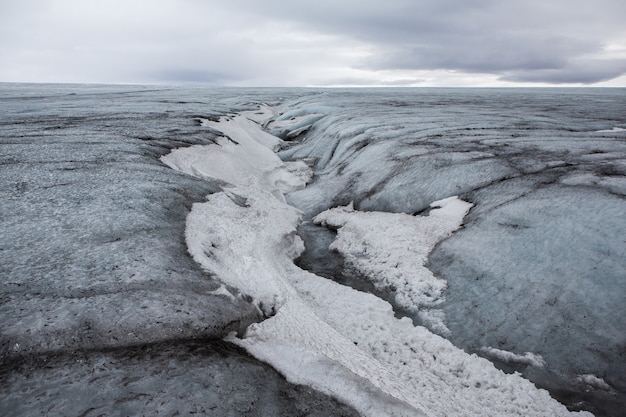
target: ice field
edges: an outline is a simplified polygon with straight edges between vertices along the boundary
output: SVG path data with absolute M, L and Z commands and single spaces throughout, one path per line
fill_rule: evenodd
M 362 415 L 366 416 L 569 415 L 619 416 L 626 404 L 626 307 L 626 91 L 622 89 L 237 89 L 1 84 L 0 131 L 2 182 L 0 254 L 2 415 L 121 413 L 236 415 Z

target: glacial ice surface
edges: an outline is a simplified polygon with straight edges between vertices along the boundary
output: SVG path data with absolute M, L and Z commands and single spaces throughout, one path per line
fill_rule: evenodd
M 309 388 L 294 385 L 232 344 L 215 343 L 231 331 L 241 331 L 263 317 L 254 305 L 201 269 L 188 253 L 184 235 L 186 218 L 194 202 L 205 200 L 206 195 L 221 190 L 220 182 L 201 180 L 175 171 L 158 160 L 173 148 L 212 144 L 219 138 L 197 121 L 252 108 L 252 104 L 287 96 L 289 92 L 272 91 L 270 98 L 251 91 L 154 87 L 0 84 L 0 333 L 0 416 L 62 415 L 172 415 L 198 412 L 212 416 L 313 414 L 355 416 L 355 411 Z
M 483 415 L 486 409 L 498 415 L 569 415 L 567 409 L 518 375 L 507 375 L 485 360 L 454 347 L 451 343 L 421 327 L 415 327 L 409 318 L 397 319 L 388 303 L 372 295 L 351 289 L 305 271 L 294 265 L 293 260 L 305 249 L 295 231 L 303 213 L 287 204 L 277 192 L 276 184 L 268 181 L 252 181 L 280 170 L 284 176 L 290 174 L 277 157 L 260 148 L 244 113 L 232 119 L 222 119 L 211 127 L 229 133 L 230 141 L 245 149 L 234 151 L 221 144 L 207 145 L 214 159 L 234 160 L 209 173 L 203 168 L 195 168 L 196 159 L 184 150 L 176 150 L 162 159 L 172 167 L 182 167 L 191 174 L 230 182 L 224 191 L 208 196 L 208 202 L 194 204 L 187 220 L 186 240 L 193 258 L 228 286 L 236 288 L 251 298 L 267 318 L 262 322 L 250 325 L 243 335 L 231 334 L 227 340 L 242 346 L 256 357 L 271 364 L 292 382 L 311 386 L 345 402 L 364 415 L 428 416 Z M 448 236 L 461 222 L 471 205 L 452 197 L 435 203 L 429 216 L 418 220 L 409 215 L 380 213 L 357 213 L 351 208 L 341 208 L 322 213 L 315 221 L 349 229 L 352 220 L 384 228 L 394 217 L 401 225 L 414 223 L 415 251 L 422 254 L 421 263 L 437 241 Z M 394 271 L 391 265 L 381 265 L 384 253 L 372 249 L 376 240 L 370 239 L 360 253 L 371 260 L 363 269 L 376 270 L 382 275 Z M 388 230 L 380 230 L 378 234 L 382 250 L 400 236 L 408 236 L 411 232 L 396 236 Z M 246 164 L 242 169 L 235 158 L 248 152 L 254 156 L 255 165 Z M 343 248 L 364 243 L 352 236 L 337 246 Z M 422 282 L 429 287 L 438 284 L 434 277 L 426 275 Z M 420 289 L 407 288 L 406 292 L 419 297 Z M 399 259 L 408 257 L 403 251 Z M 193 152 L 206 152 L 197 148 Z
M 618 416 L 626 405 L 626 386 L 623 353 L 626 331 L 624 303 L 626 278 L 625 247 L 626 146 L 622 130 L 626 123 L 626 96 L 623 89 L 605 90 L 434 90 L 394 90 L 392 94 L 371 92 L 335 91 L 325 94 L 334 109 L 313 125 L 299 143 L 280 152 L 284 159 L 315 158 L 314 182 L 304 189 L 290 193 L 286 199 L 311 218 L 324 210 L 353 203 L 356 210 L 422 213 L 431 202 L 454 194 L 474 204 L 461 230 L 435 248 L 426 266 L 448 283 L 442 307 L 452 342 L 471 352 L 484 355 L 489 347 L 520 356 L 530 353 L 546 360 L 543 368 L 529 364 L 497 361 L 504 370 L 521 372 L 574 408 L 587 408 L 600 415 Z M 611 394 L 584 383 L 578 376 L 593 374 L 611 387 Z M 308 254 L 322 260 L 324 252 L 317 248 L 305 252 L 299 263 L 316 269 Z M 351 268 L 329 274 L 321 267 L 323 274 L 353 283 Z M 307 103 L 298 101 L 303 115 Z M 324 100 L 316 95 L 314 107 Z M 314 243 L 328 238 L 304 239 Z M 390 292 L 387 296 L 392 303 L 396 296 Z
M 419 407 L 424 414 L 455 413 L 454 408 L 483 416 L 485 408 L 506 414 L 559 415 L 567 410 L 515 374 L 505 375 L 472 353 L 459 355 L 459 347 L 491 358 L 508 372 L 521 372 L 573 409 L 591 410 L 598 416 L 620 416 L 626 403 L 622 351 L 624 344 L 624 196 L 626 192 L 625 96 L 623 89 L 416 90 L 194 89 L 153 87 L 0 85 L 1 188 L 0 245 L 2 347 L 2 414 L 27 415 L 73 398 L 63 383 L 97 397 L 101 412 L 146 410 L 152 398 L 172 405 L 171 411 L 218 410 L 236 396 L 235 410 L 291 416 L 295 410 L 321 410 L 320 415 L 353 415 L 354 411 L 285 380 L 232 346 L 192 341 L 239 331 L 228 338 L 269 362 L 291 380 L 355 403 L 361 414 L 375 414 L 382 406 L 401 415 Z M 322 211 L 352 203 L 356 213 L 379 212 L 427 215 L 431 202 L 455 195 L 474 205 L 461 228 L 434 249 L 426 266 L 447 285 L 441 304 L 451 343 L 406 319 L 396 319 L 389 303 L 301 270 L 290 261 L 303 249 L 295 230 L 300 217 L 306 225 Z M 230 161 L 217 170 L 198 161 L 197 178 L 170 169 L 158 159 L 175 148 L 203 150 L 220 146 L 250 163 L 238 165 L 248 174 L 215 179 L 215 172 L 228 173 Z M 230 140 L 244 131 L 223 133 L 216 121 L 259 106 L 269 104 L 247 114 L 249 129 L 261 122 L 269 134 L 256 142 L 278 153 L 283 160 L 248 157 Z M 202 214 L 226 216 L 242 239 L 231 252 L 217 237 L 228 230 Z M 224 283 L 235 276 L 223 263 L 241 249 L 249 250 L 249 262 L 234 262 L 245 292 Z M 165 375 L 173 362 L 188 379 L 168 377 L 158 395 L 145 398 L 143 390 L 157 388 L 151 375 Z M 269 232 L 260 244 L 247 222 L 268 217 Z M 189 233 L 192 202 L 198 225 L 220 232 L 208 235 Z M 240 278 L 247 274 L 276 282 L 252 296 L 259 287 Z M 322 260 L 327 247 L 311 247 L 300 255 L 303 265 L 311 252 Z M 182 359 L 201 344 L 206 347 L 204 358 Z M 228 391 L 206 382 L 208 375 L 219 375 Z M 192 259 L 185 246 L 194 237 L 200 249 Z M 135 355 L 133 349 L 162 350 L 164 354 Z M 344 265 L 336 252 L 325 269 Z M 316 326 L 302 326 L 292 317 L 304 317 Z M 72 414 L 87 411 L 79 397 Z M 281 206 L 283 193 L 296 187 L 284 198 L 297 208 Z M 187 153 L 175 166 L 186 172 Z M 327 244 L 333 236 L 320 233 L 318 241 Z M 188 397 L 195 388 L 190 407 L 179 408 Z M 272 210 L 285 210 L 279 222 L 272 215 Z M 327 275 L 339 276 L 350 271 L 338 268 Z M 19 400 L 22 392 L 34 394 L 30 401 Z M 311 171 L 313 183 L 299 190 Z M 484 334 L 485 323 L 494 333 Z

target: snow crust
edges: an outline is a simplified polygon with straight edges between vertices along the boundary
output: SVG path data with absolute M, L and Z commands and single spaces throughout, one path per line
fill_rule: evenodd
M 522 355 L 516 354 L 512 352 L 491 347 L 484 347 L 480 349 L 486 356 L 500 360 L 504 362 L 511 363 L 519 363 L 533 366 L 541 368 L 545 367 L 545 360 L 539 355 L 531 352 L 527 352 Z
M 323 212 L 314 218 L 315 223 L 339 229 L 337 237 L 330 248 L 336 250 L 342 254 L 347 265 L 361 276 L 371 281 L 378 290 L 391 291 L 397 304 L 405 310 L 416 314 L 434 330 L 443 335 L 449 334 L 443 311 L 436 309 L 437 305 L 441 304 L 446 286 L 446 281 L 435 276 L 425 265 L 428 255 L 439 241 L 451 235 L 453 231 L 460 227 L 463 219 L 473 205 L 454 197 L 434 202 L 430 205 L 433 209 L 428 216 L 416 216 L 400 213 L 361 212 L 354 210 L 353 205 L 331 209 Z
M 307 171 L 305 163 L 284 164 L 271 150 L 271 142 L 248 112 L 235 117 L 207 123 L 209 127 L 221 131 L 225 136 L 214 145 L 176 150 L 162 160 L 171 167 L 199 177 L 207 177 L 225 181 L 224 191 L 209 196 L 206 203 L 195 203 L 187 220 L 186 241 L 193 258 L 225 284 L 226 289 L 251 297 L 268 319 L 248 327 L 243 337 L 232 334 L 226 339 L 243 347 L 284 374 L 292 382 L 306 384 L 348 403 L 365 416 L 564 416 L 570 414 L 566 408 L 516 374 L 504 374 L 486 360 L 466 353 L 407 318 L 396 319 L 390 304 L 370 294 L 360 292 L 299 269 L 291 262 L 304 248 L 295 231 L 303 213 L 285 203 L 283 193 L 304 186 Z M 389 285 L 402 279 L 395 270 L 396 262 L 406 274 L 413 267 L 423 271 L 423 260 L 431 247 L 458 227 L 470 204 L 454 197 L 436 203 L 429 216 L 409 222 L 408 215 L 387 215 L 383 213 L 360 213 L 349 207 L 330 210 L 317 220 L 350 228 L 352 224 L 380 228 L 380 248 L 374 240 L 343 239 L 354 246 L 361 242 L 363 261 L 354 263 L 379 276 L 378 281 Z M 435 306 L 446 284 L 431 276 L 423 283 L 405 285 L 406 297 L 428 307 Z M 416 255 L 414 260 L 394 258 L 394 250 L 400 250 L 401 244 L 387 251 L 387 266 L 381 261 L 385 245 L 394 242 L 394 227 L 408 223 L 420 240 L 396 231 Z M 292 128 L 285 122 L 279 127 L 288 134 L 304 127 L 302 119 L 295 118 Z M 430 291 L 430 295 L 418 293 L 420 288 Z M 406 247 L 401 253 L 409 258 Z
M 258 125 L 253 119 L 260 115 L 247 113 L 231 119 L 227 118 L 219 122 L 203 121 L 204 126 L 216 128 L 224 135 L 217 140 L 216 145 L 198 145 L 177 149 L 161 158 L 164 163 L 174 169 L 197 177 L 219 179 L 236 187 L 249 188 L 258 188 L 266 191 L 283 201 L 285 192 L 304 187 L 311 174 L 310 168 L 302 161 L 283 163 L 273 151 L 283 141 L 258 129 Z

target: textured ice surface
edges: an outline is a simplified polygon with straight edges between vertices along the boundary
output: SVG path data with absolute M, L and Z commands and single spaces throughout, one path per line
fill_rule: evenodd
M 249 326 L 242 338 L 232 335 L 227 339 L 245 348 L 256 357 L 269 363 L 294 383 L 310 385 L 349 404 L 365 416 L 453 416 L 484 415 L 485 409 L 496 415 L 569 415 L 567 409 L 518 375 L 508 375 L 498 370 L 488 361 L 466 353 L 422 327 L 415 327 L 409 319 L 396 319 L 390 305 L 372 295 L 356 291 L 300 269 L 291 262 L 305 249 L 295 231 L 302 214 L 284 202 L 272 182 L 251 180 L 249 174 L 262 179 L 276 169 L 269 154 L 257 148 L 254 131 L 247 123 L 244 114 L 233 119 L 223 119 L 212 127 L 220 131 L 222 124 L 235 146 L 248 149 L 231 150 L 228 146 L 210 145 L 211 158 L 222 160 L 221 169 L 209 172 L 194 167 L 196 157 L 177 150 L 163 159 L 175 167 L 184 167 L 190 174 L 217 179 L 230 179 L 232 189 L 209 196 L 207 202 L 195 204 L 187 220 L 186 238 L 190 253 L 206 269 L 227 285 L 237 288 L 251 299 L 268 318 L 262 322 Z M 381 213 L 355 213 L 353 209 L 337 209 L 320 215 L 319 222 L 350 228 L 348 216 L 384 229 L 388 217 L 397 218 L 402 225 L 414 223 L 416 239 L 411 242 L 421 261 L 438 240 L 446 237 L 458 226 L 471 205 L 454 198 L 432 203 L 435 208 L 427 218 Z M 394 270 L 392 266 L 381 265 L 382 255 L 374 249 L 369 266 L 382 276 Z M 257 155 L 253 159 L 262 164 L 240 168 L 236 158 L 249 152 Z M 391 233 L 380 243 L 383 248 L 396 238 L 409 234 L 406 230 L 397 237 Z M 436 278 L 426 277 L 425 286 L 432 286 Z M 420 297 L 419 289 L 410 288 L 413 296 Z M 364 257 L 369 257 L 367 248 L 362 251 Z
M 626 129 L 624 128 L 618 127 L 614 127 L 611 129 L 606 129 L 595 131 L 598 133 L 609 133 L 622 132 L 626 132 Z
M 100 86 L 0 85 L 0 390 L 0 415 L 9 416 L 106 414 L 111 415 L 170 415 L 203 412 L 210 415 L 293 415 L 310 411 L 319 415 L 355 415 L 350 410 L 306 389 L 292 387 L 271 370 L 237 350 L 187 345 L 182 339 L 217 338 L 262 318 L 255 306 L 202 270 L 187 252 L 184 233 L 186 218 L 194 201 L 204 201 L 207 194 L 220 190 L 222 185 L 175 172 L 158 160 L 175 147 L 212 144 L 219 138 L 196 121 L 251 107 L 249 103 L 267 100 L 256 94 L 219 90 Z M 145 355 L 132 353 L 143 348 L 151 352 Z M 198 348 L 207 355 L 187 352 Z
M 424 211 L 430 202 L 455 194 L 475 205 L 465 222 L 466 228 L 441 244 L 430 257 L 429 269 L 449 283 L 444 308 L 453 343 L 483 355 L 479 348 L 489 346 L 522 355 L 532 351 L 546 360 L 545 370 L 499 363 L 506 371 L 519 371 L 551 390 L 571 407 L 592 409 L 599 415 L 619 415 L 626 404 L 623 353 L 626 331 L 624 303 L 626 267 L 624 260 L 626 173 L 626 144 L 621 130 L 612 127 L 625 125 L 626 97 L 624 90 L 469 90 L 394 90 L 393 94 L 349 91 L 327 92 L 326 101 L 336 107 L 310 129 L 298 144 L 280 152 L 284 158 L 316 158 L 313 185 L 288 195 L 286 199 L 310 216 L 335 206 L 353 203 L 356 209 L 414 213 Z M 579 374 L 593 374 L 604 379 L 618 393 L 609 397 L 575 381 Z M 310 111 L 315 114 L 322 98 L 317 95 Z M 501 216 L 510 204 L 516 212 Z M 300 264 L 311 264 L 306 251 Z M 323 257 L 318 247 L 311 251 L 319 259 Z M 304 112 L 308 103 L 299 101 Z
M 33 415 L 39 397 L 45 401 L 46 380 L 68 382 L 82 371 L 70 364 L 80 357 L 72 352 L 87 348 L 96 355 L 127 354 L 129 345 L 152 347 L 160 340 L 218 336 L 272 312 L 272 306 L 244 296 L 202 269 L 186 252 L 183 228 L 192 203 L 206 200 L 207 193 L 238 210 L 249 200 L 224 182 L 200 180 L 172 171 L 157 160 L 174 148 L 229 143 L 210 123 L 265 102 L 269 105 L 246 117 L 260 123 L 274 104 L 281 104 L 265 127 L 285 140 L 264 136 L 263 145 L 280 151 L 284 160 L 306 159 L 314 170 L 313 184 L 286 197 L 310 218 L 324 210 L 352 202 L 356 210 L 420 213 L 432 202 L 455 194 L 474 204 L 462 229 L 436 248 L 427 266 L 448 283 L 443 306 L 453 343 L 480 354 L 484 346 L 522 357 L 527 351 L 545 358 L 544 368 L 512 362 L 498 364 L 503 369 L 522 372 L 574 409 L 591 409 L 599 416 L 621 416 L 626 403 L 623 366 L 624 324 L 624 206 L 626 162 L 624 136 L 626 97 L 623 89 L 410 90 L 288 90 L 196 89 L 139 87 L 2 85 L 0 89 L 0 215 L 0 239 L 2 366 L 3 387 L 10 396 L 32 391 L 36 397 L 16 414 Z M 459 352 L 441 338 L 423 342 L 426 330 L 394 318 L 389 304 L 306 274 L 281 261 L 272 265 L 286 270 L 304 303 L 359 350 L 377 358 L 385 369 L 412 369 L 396 378 L 414 378 L 411 361 L 442 371 L 432 381 L 445 380 L 442 397 L 424 395 L 424 401 L 464 404 L 473 411 L 466 399 L 491 390 L 482 383 L 497 377 L 490 374 L 476 379 L 481 385 L 466 391 L 465 384 L 472 380 L 452 358 L 447 369 L 434 359 L 413 357 L 411 349 L 424 343 L 436 351 Z M 254 329 L 260 356 L 284 358 L 300 358 L 302 366 L 284 368 L 296 380 L 329 383 L 325 373 L 337 367 L 323 357 L 303 355 L 278 336 L 281 322 L 271 319 Z M 381 389 L 346 368 L 336 374 L 343 396 L 368 393 L 360 403 L 402 408 L 402 402 L 374 394 Z M 100 402 L 99 412 L 117 413 L 127 402 L 140 411 L 142 395 L 123 383 Z M 197 374 L 197 401 L 203 393 L 224 403 L 241 395 L 243 404 L 256 397 L 243 382 L 235 392 L 214 386 Z M 243 367 L 219 374 L 224 386 L 236 387 L 248 368 L 274 379 L 275 373 L 244 360 Z M 501 407 L 543 403 L 545 393 L 532 389 L 530 398 L 522 390 L 506 392 Z M 40 366 L 32 359 L 50 348 L 70 359 Z M 163 374 L 165 361 L 142 355 L 136 367 Z M 489 323 L 497 339 L 483 334 L 484 320 L 491 310 L 500 323 Z M 85 379 L 85 393 L 100 381 L 116 381 L 114 370 L 98 379 Z M 359 321 L 347 320 L 343 309 L 353 297 Z M 174 380 L 166 391 L 191 393 L 181 380 Z M 307 171 L 301 163 L 284 167 L 304 179 Z M 58 390 L 52 401 L 67 402 L 74 392 Z M 368 316 L 389 326 L 359 328 Z M 413 331 L 421 332 L 401 355 L 404 338 Z M 206 362 L 232 361 L 236 355 L 229 351 Z M 417 373 L 419 391 L 431 381 L 429 374 Z M 177 369 L 191 376 L 191 362 L 177 361 Z M 295 414 L 277 399 L 278 415 Z M 323 416 L 337 410 L 333 404 L 322 402 Z M 25 359 L 23 373 L 7 364 Z M 293 402 L 305 401 L 303 391 L 293 390 Z M 295 338 L 302 336 L 302 328 L 290 322 Z M 270 404 L 279 390 L 268 386 Z M 160 402 L 177 404 L 166 392 Z M 322 260 L 324 251 L 320 247 L 311 249 Z M 340 269 L 327 274 L 344 277 Z M 327 246 L 329 235 L 318 240 Z M 320 298 L 316 290 L 331 294 Z
M 274 370 L 252 358 L 236 346 L 210 340 L 164 342 L 148 346 L 132 346 L 115 350 L 82 352 L 73 354 L 41 357 L 32 362 L 12 364 L 12 373 L 0 374 L 0 416 L 78 416 L 105 415 L 138 416 L 179 416 L 197 415 L 217 417 L 266 416 L 358 416 L 354 410 L 307 387 L 290 384 Z
M 467 224 L 465 229 L 452 239 L 441 244 L 431 258 L 431 267 L 449 282 L 448 301 L 443 307 L 448 319 L 448 325 L 458 343 L 471 351 L 481 346 L 492 346 L 511 351 L 538 353 L 544 358 L 550 371 L 570 380 L 581 374 L 597 373 L 616 386 L 624 386 L 626 369 L 623 360 L 607 361 L 605 357 L 620 358 L 624 344 L 624 280 L 626 268 L 626 250 L 623 227 L 626 221 L 623 198 L 589 187 L 549 185 L 526 193 L 524 198 L 502 198 L 495 207 Z M 480 323 L 479 329 L 467 329 L 467 316 Z M 569 355 L 562 354 L 565 346 Z
M 258 117 L 257 112 L 248 112 L 230 119 L 226 119 L 219 122 L 207 122 L 202 125 L 215 128 L 219 126 L 219 131 L 223 136 L 217 138 L 212 145 L 201 145 L 178 149 L 161 158 L 164 163 L 177 170 L 194 176 L 224 183 L 241 188 L 260 188 L 284 200 L 283 193 L 304 187 L 311 175 L 309 167 L 302 161 L 285 163 L 272 151 L 283 141 L 258 129 L 258 125 L 247 116 L 254 115 Z M 269 118 L 271 113 L 260 113 Z
M 217 185 L 175 173 L 157 160 L 156 155 L 165 153 L 176 143 L 198 144 L 210 142 L 212 136 L 199 134 L 192 120 L 180 114 L 168 120 L 142 118 L 151 108 L 141 100 L 154 97 L 144 89 L 126 91 L 106 88 L 82 91 L 68 88 L 63 95 L 42 89 L 25 90 L 44 95 L 30 100 L 21 96 L 3 98 L 2 137 L 2 182 L 0 251 L 2 338 L 2 356 L 29 354 L 42 351 L 83 347 L 116 346 L 185 337 L 218 336 L 228 329 L 242 326 L 258 318 L 253 308 L 243 301 L 212 294 L 219 285 L 203 272 L 186 253 L 184 238 L 184 222 L 192 201 L 218 189 Z M 103 106 L 99 99 L 120 103 L 116 106 Z M 178 124 L 181 128 L 177 133 L 167 131 Z M 77 91 L 87 97 L 68 95 Z

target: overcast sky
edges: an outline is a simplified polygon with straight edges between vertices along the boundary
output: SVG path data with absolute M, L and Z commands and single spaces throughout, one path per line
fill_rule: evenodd
M 242 0 L 0 0 L 0 82 L 66 82 L 192 84 L 247 86 L 341 86 L 358 85 L 475 86 L 578 85 L 626 86 L 626 0 Z

